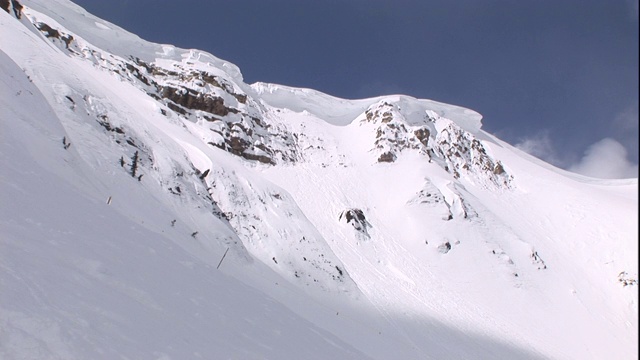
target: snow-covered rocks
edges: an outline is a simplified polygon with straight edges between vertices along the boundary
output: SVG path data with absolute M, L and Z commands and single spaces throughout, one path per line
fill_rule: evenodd
M 637 276 L 635 277 L 630 276 L 626 271 L 623 271 L 618 274 L 618 281 L 623 287 L 630 286 L 637 286 L 638 282 L 637 280 Z
M 447 221 L 453 219 L 453 215 L 451 212 L 451 205 L 447 203 L 445 197 L 439 189 L 432 183 L 430 179 L 426 178 L 424 186 L 416 195 L 413 199 L 409 200 L 409 204 L 419 205 L 429 207 L 435 214 L 435 216 Z
M 442 254 L 447 254 L 452 248 L 451 243 L 448 241 L 445 242 L 437 246 L 438 252 L 440 252 Z
M 372 151 L 377 157 L 377 162 L 394 162 L 402 152 L 413 151 L 425 156 L 426 161 L 435 162 L 457 179 L 463 176 L 472 182 L 492 187 L 509 188 L 512 177 L 505 169 L 501 162 L 492 158 L 487 152 L 485 145 L 472 134 L 461 127 L 451 120 L 443 117 L 431 110 L 425 108 L 422 113 L 413 111 L 405 112 L 400 105 L 403 101 L 394 102 L 395 98 L 384 99 L 369 107 L 359 119 L 360 123 L 367 126 L 373 126 L 375 137 Z
M 306 218 L 293 200 L 285 191 L 265 182 L 252 178 L 250 174 L 240 170 L 230 171 L 214 163 L 206 179 L 209 192 L 211 197 L 224 213 L 230 224 L 243 241 L 248 250 L 259 259 L 271 259 L 265 262 L 276 271 L 292 281 L 308 286 L 319 287 L 327 291 L 346 292 L 355 290 L 355 286 L 347 273 L 343 264 L 335 255 L 324 239 Z
M 13 14 L 16 18 L 20 19 L 22 15 L 21 11 L 22 11 L 23 7 L 18 0 L 1 0 L 0 3 L 0 8 L 10 14 Z
M 530 255 L 532 262 L 537 269 L 539 270 L 543 270 L 547 268 L 546 264 L 545 263 L 536 251 L 532 251 L 531 255 Z
M 439 117 L 433 120 L 437 131 L 435 138 L 433 150 L 435 157 L 444 161 L 444 168 L 456 178 L 464 177 L 473 183 L 477 183 L 482 186 L 486 186 L 502 188 L 509 188 L 512 176 L 506 172 L 503 164 L 499 161 L 492 158 L 488 153 L 483 143 L 470 133 L 465 131 L 453 122 L 447 119 Z
M 351 225 L 361 239 L 369 239 L 370 235 L 368 234 L 368 230 L 371 226 L 367 220 L 362 210 L 353 208 L 355 209 L 348 209 L 341 212 L 338 217 L 338 221 Z
M 416 150 L 423 154 L 427 154 L 430 131 L 426 124 L 422 126 L 412 126 L 408 124 L 404 116 L 398 106 L 387 100 L 382 100 L 368 108 L 364 113 L 364 117 L 359 122 L 373 125 L 375 130 L 374 152 L 378 155 L 377 162 L 394 162 L 399 154 L 404 150 L 409 149 Z

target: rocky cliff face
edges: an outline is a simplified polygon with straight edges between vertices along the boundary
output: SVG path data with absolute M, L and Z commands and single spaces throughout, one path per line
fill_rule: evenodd
M 51 42 L 62 49 L 70 56 L 85 60 L 104 71 L 111 73 L 138 88 L 161 105 L 160 111 L 167 116 L 173 116 L 197 123 L 212 132 L 206 139 L 208 144 L 244 158 L 270 164 L 281 162 L 295 161 L 297 154 L 294 140 L 291 135 L 265 122 L 262 115 L 262 111 L 255 100 L 242 91 L 233 79 L 225 78 L 224 74 L 198 59 L 198 53 L 193 52 L 190 57 L 181 62 L 169 61 L 159 61 L 155 63 L 148 63 L 132 55 L 126 59 L 108 53 L 91 45 L 81 39 L 77 39 L 62 28 L 53 27 L 35 17 L 31 17 L 34 26 Z M 275 143 L 284 143 L 280 147 Z
M 381 101 L 367 109 L 359 122 L 375 127 L 375 136 L 373 152 L 378 153 L 378 162 L 394 162 L 403 151 L 415 151 L 425 156 L 425 160 L 439 164 L 456 179 L 462 176 L 480 183 L 484 186 L 493 186 L 499 188 L 509 188 L 512 177 L 500 162 L 490 156 L 480 140 L 454 122 L 439 115 L 435 111 L 426 110 L 420 118 L 414 118 L 408 121 L 399 105 Z
M 345 168 L 348 161 L 346 154 L 330 155 L 337 150 L 326 146 L 329 139 L 308 134 L 303 122 L 299 128 L 287 122 L 285 112 L 291 116 L 293 110 L 274 106 L 239 79 L 238 75 L 212 65 L 209 55 L 193 50 L 183 52 L 179 61 L 160 56 L 154 61 L 146 61 L 132 54 L 125 58 L 96 47 L 48 17 L 31 13 L 27 19 L 43 37 L 67 56 L 81 61 L 101 72 L 133 87 L 153 103 L 156 113 L 172 124 L 180 124 L 212 149 L 219 149 L 243 159 L 247 166 L 289 166 L 298 163 L 312 164 L 321 163 L 322 167 Z M 189 150 L 182 161 L 164 159 L 154 148 L 159 140 L 149 136 L 149 132 L 126 119 L 109 105 L 109 100 L 88 92 L 67 88 L 56 95 L 70 111 L 87 119 L 118 149 L 120 167 L 139 182 L 157 181 L 166 196 L 179 198 L 205 210 L 234 229 L 244 245 L 234 244 L 241 252 L 244 247 L 273 268 L 297 281 L 309 284 L 318 284 L 325 289 L 351 287 L 347 269 L 335 256 L 324 238 L 305 218 L 293 198 L 277 188 L 254 188 L 243 175 L 208 160 L 203 163 L 198 157 L 207 158 L 201 151 Z M 489 155 L 482 142 L 455 122 L 415 100 L 387 96 L 361 107 L 348 122 L 374 137 L 365 139 L 376 163 L 391 163 L 408 154 L 419 155 L 422 162 L 434 164 L 450 174 L 452 183 L 462 179 L 490 188 L 509 189 L 512 177 L 500 162 Z M 427 178 L 425 187 L 417 190 L 416 198 L 407 202 L 436 208 L 441 220 L 477 216 L 459 191 L 447 197 Z M 369 232 L 375 225 L 366 220 L 363 210 L 352 208 L 338 214 L 339 221 L 353 227 L 357 239 L 365 241 L 371 239 Z M 335 106 L 328 101 L 319 108 Z M 315 118 L 322 118 L 316 110 Z
M 246 93 L 247 86 L 200 60 L 200 54 L 194 50 L 180 62 L 161 60 L 154 62 L 146 62 L 132 55 L 127 60 L 96 48 L 55 25 L 51 26 L 35 17 L 30 17 L 33 24 L 46 38 L 66 52 L 70 56 L 80 58 L 138 88 L 159 103 L 161 114 L 189 120 L 210 131 L 203 139 L 206 143 L 248 160 L 272 165 L 300 160 L 298 134 L 288 131 L 286 127 L 272 121 L 265 114 L 266 109 L 257 95 Z M 375 137 L 372 141 L 372 151 L 376 154 L 378 162 L 393 162 L 405 151 L 415 151 L 425 156 L 425 161 L 435 161 L 456 178 L 463 176 L 502 188 L 508 188 L 512 177 L 505 169 L 503 164 L 489 155 L 480 141 L 455 123 L 427 108 L 416 122 L 415 116 L 408 122 L 406 115 L 398 103 L 385 99 L 371 105 L 354 120 L 366 126 L 374 126 Z
M 16 18 L 20 19 L 22 15 L 21 10 L 22 12 L 23 6 L 16 0 L 0 0 L 0 9 L 2 9 L 8 13 L 13 14 Z

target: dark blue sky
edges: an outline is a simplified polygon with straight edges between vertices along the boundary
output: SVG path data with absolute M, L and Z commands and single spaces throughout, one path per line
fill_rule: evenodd
M 513 144 L 517 144 L 564 168 L 576 164 L 591 145 L 608 136 L 625 146 L 632 163 L 638 163 L 638 0 L 561 0 L 511 1 L 489 0 L 432 1 L 332 0 L 210 0 L 74 0 L 88 11 L 151 41 L 204 50 L 238 65 L 248 83 L 260 81 L 312 88 L 343 98 L 356 98 L 398 93 L 460 105 L 483 113 L 484 129 Z

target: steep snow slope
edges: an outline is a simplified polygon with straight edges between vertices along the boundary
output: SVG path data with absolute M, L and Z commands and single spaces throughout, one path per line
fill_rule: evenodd
M 480 115 L 465 108 L 400 95 L 358 100 L 339 99 L 315 91 L 270 84 L 245 85 L 237 67 L 203 52 L 146 42 L 64 0 L 30 1 L 17 13 L 0 11 L 2 86 L 2 217 L 0 353 L 7 357 L 94 358 L 212 358 L 549 358 L 566 359 L 635 358 L 637 354 L 637 180 L 597 181 L 552 168 L 481 131 Z
M 637 180 L 591 183 L 583 183 L 524 161 L 510 146 L 486 135 L 486 144 L 514 175 L 509 189 L 497 188 L 490 182 L 483 187 L 464 179 L 457 182 L 434 161 L 430 163 L 419 154 L 408 154 L 391 165 L 376 163 L 375 155 L 368 151 L 372 137 L 357 135 L 363 124 L 352 123 L 349 129 L 335 129 L 322 133 L 323 123 L 308 115 L 293 113 L 285 121 L 321 138 L 326 154 L 337 154 L 356 161 L 337 164 L 329 159 L 282 168 L 266 168 L 265 175 L 289 191 L 331 245 L 360 289 L 380 308 L 418 316 L 423 313 L 465 329 L 482 329 L 492 336 L 513 339 L 548 351 L 547 356 L 561 358 L 631 358 L 637 349 L 634 338 L 637 333 L 637 290 L 633 286 L 623 287 L 617 276 L 627 268 L 637 272 L 637 211 Z M 367 219 L 353 227 L 340 216 L 343 210 L 359 208 Z M 330 145 L 326 139 L 335 139 Z
M 0 307 L 0 356 L 5 359 L 39 358 L 43 359 L 130 358 L 277 358 L 284 355 L 323 359 L 326 355 L 359 359 L 367 357 L 336 337 L 303 319 L 269 296 L 215 269 L 223 250 L 221 238 L 235 238 L 234 234 L 224 226 L 212 226 L 196 240 L 191 238 L 187 220 L 171 225 L 171 216 L 180 216 L 147 193 L 138 191 L 139 185 L 107 164 L 96 174 L 76 151 L 79 141 L 64 149 L 60 141 L 67 133 L 39 90 L 3 51 L 0 55 L 2 122 L 1 172 L 2 196 L 1 218 L 2 242 L 0 281 L 2 288 Z M 243 257 L 229 256 L 224 265 L 229 266 Z M 283 281 L 272 275 L 262 280 Z M 136 216 L 125 211 L 139 211 Z

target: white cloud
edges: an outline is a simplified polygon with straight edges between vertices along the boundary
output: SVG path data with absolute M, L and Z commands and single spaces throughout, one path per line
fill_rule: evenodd
M 554 147 L 550 137 L 548 131 L 543 131 L 535 135 L 521 139 L 519 143 L 515 144 L 515 147 L 527 153 L 556 166 L 560 166 L 561 162 L 558 158 Z
M 639 121 L 638 102 L 632 104 L 616 115 L 613 122 L 612 131 L 615 135 L 614 137 L 624 145 L 631 155 L 636 155 L 631 157 L 633 160 L 637 161 L 638 157 Z
M 609 179 L 638 177 L 638 165 L 631 163 L 627 158 L 627 150 L 618 142 L 610 138 L 605 138 L 590 146 L 585 152 L 584 156 L 580 162 L 568 168 L 568 170 L 573 172 L 592 177 Z
M 614 123 L 617 129 L 624 133 L 633 132 L 637 134 L 638 130 L 638 117 L 639 113 L 638 110 L 638 102 L 629 106 L 615 116 Z

